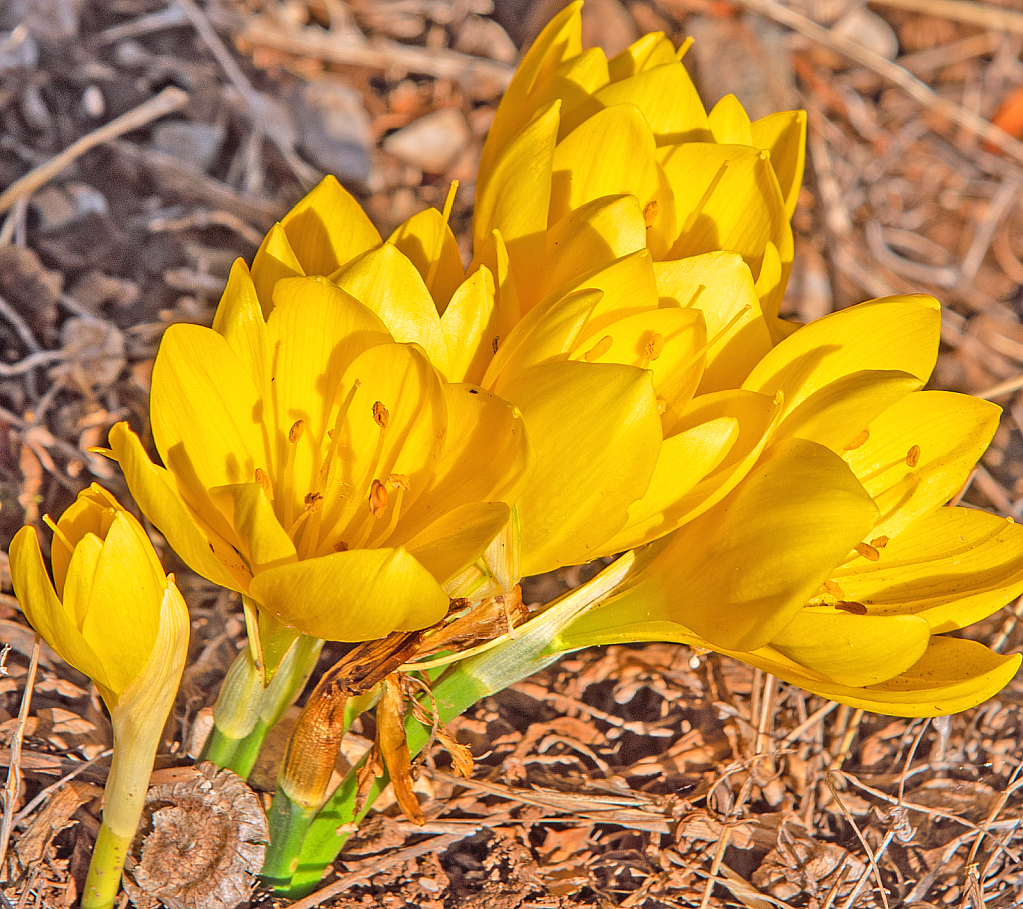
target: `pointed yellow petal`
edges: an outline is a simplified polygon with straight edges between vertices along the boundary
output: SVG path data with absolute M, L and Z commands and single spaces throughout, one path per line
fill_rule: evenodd
M 265 396 L 269 387 L 269 373 L 271 360 L 265 320 L 256 291 L 243 259 L 237 259 L 233 264 L 226 287 L 214 318 L 213 330 L 223 336 L 250 376 L 256 388 Z
M 381 243 L 380 235 L 356 200 L 340 184 L 335 177 L 328 175 L 287 214 L 281 223 L 306 275 L 328 275 L 352 259 Z
M 922 657 L 927 647 L 930 631 L 927 621 L 915 616 L 902 615 L 897 616 L 855 615 L 842 611 L 820 607 L 801 610 L 791 623 L 774 636 L 770 646 L 800 665 L 838 684 L 859 687 L 885 681 L 907 670 Z
M 432 575 L 402 548 L 342 552 L 268 569 L 253 578 L 250 594 L 264 609 L 307 634 L 323 639 L 352 642 L 377 639 L 397 630 L 411 630 L 428 626 L 441 619 L 448 609 L 448 598 Z
M 574 209 L 586 203 L 605 196 L 634 194 L 644 206 L 657 192 L 659 184 L 655 157 L 656 149 L 653 134 L 638 108 L 626 102 L 601 111 L 585 121 L 558 144 L 553 156 L 550 199 L 550 224 L 554 224 Z
M 256 467 L 267 469 L 270 459 L 264 435 L 262 408 L 259 393 L 244 366 L 222 336 L 211 330 L 196 325 L 176 324 L 166 331 L 154 366 L 151 403 L 153 436 L 165 464 L 186 486 L 195 488 L 190 504 L 201 509 L 202 515 L 215 529 L 219 526 L 215 515 L 203 509 L 203 490 L 231 483 L 252 481 Z
M 770 449 L 743 482 L 719 505 L 682 527 L 628 591 L 593 612 L 586 625 L 616 625 L 627 631 L 631 624 L 642 622 L 678 622 L 725 649 L 746 650 L 762 646 L 790 622 L 842 559 L 869 531 L 877 511 L 841 459 L 823 447 L 793 439 Z M 812 494 L 799 495 L 799 490 L 812 490 Z
M 590 48 L 563 63 L 545 86 L 530 97 L 530 103 L 538 108 L 557 100 L 561 100 L 561 122 L 559 130 L 559 141 L 584 120 L 599 111 L 603 105 L 594 97 L 594 93 L 609 82 L 608 66 L 604 51 L 599 48 Z
M 467 270 L 469 274 L 475 273 L 481 266 L 487 267 L 494 279 L 495 287 L 493 333 L 489 333 L 485 336 L 490 342 L 491 355 L 496 352 L 504 338 L 508 336 L 520 319 L 523 312 L 522 303 L 511 267 L 508 251 L 500 232 L 495 230 L 485 235 L 483 246 L 476 248 L 474 261 Z M 478 382 L 481 377 L 472 377 L 467 375 L 464 380 Z
M 403 544 L 404 548 L 444 586 L 482 556 L 492 541 L 501 531 L 509 519 L 510 508 L 502 502 L 474 502 L 462 505 L 439 518 Z
M 453 504 L 492 501 L 510 501 L 532 468 L 533 454 L 528 439 L 525 423 L 517 409 L 490 392 L 468 385 L 444 385 L 443 390 L 448 419 L 447 428 L 429 493 L 407 508 L 393 537 L 397 544 L 425 529 Z
M 417 343 L 422 346 L 436 366 L 443 371 L 447 369 L 449 356 L 447 340 L 443 334 L 437 309 L 421 275 L 413 263 L 391 244 L 385 244 L 362 255 L 331 276 L 332 281 L 378 316 L 396 341 Z
M 220 508 L 229 518 L 235 530 L 241 551 L 254 573 L 279 565 L 296 561 L 297 555 L 295 545 L 280 524 L 259 482 L 236 484 L 211 490 L 211 495 Z
M 540 364 L 565 358 L 584 328 L 591 312 L 601 299 L 601 291 L 581 290 L 560 299 L 556 293 L 529 311 L 514 329 L 491 362 L 483 381 L 484 386 L 505 397 L 503 389 L 525 370 Z
M 475 201 L 473 247 L 481 249 L 492 230 L 499 230 L 508 248 L 517 285 L 528 287 L 532 277 L 529 269 L 518 263 L 535 263 L 543 254 L 550 204 L 552 167 L 561 106 L 556 103 L 543 110 L 506 145 L 498 145 L 499 155 L 494 162 L 493 175 L 484 183 L 482 165 Z M 487 146 L 491 147 L 492 131 Z
M 450 382 L 480 382 L 493 356 L 492 339 L 499 334 L 498 323 L 500 315 L 496 307 L 494 278 L 488 267 L 481 266 L 455 290 L 441 318 L 441 329 L 446 339 L 449 356 L 445 377 Z
M 625 79 L 642 71 L 664 64 L 676 62 L 676 51 L 674 46 L 662 32 L 645 34 L 623 51 L 608 62 L 610 78 L 615 81 Z
M 111 428 L 109 437 L 112 451 L 124 474 L 128 487 L 143 513 L 157 526 L 175 552 L 196 572 L 211 581 L 234 590 L 246 591 L 250 575 L 230 542 L 198 518 L 184 501 L 168 471 L 153 464 L 146 454 L 138 437 L 122 421 Z M 208 510 L 227 526 L 220 514 L 206 498 Z
M 112 692 L 105 665 L 83 637 L 55 593 L 44 565 L 35 529 L 26 525 L 18 531 L 10 545 L 10 565 L 12 582 L 22 610 L 31 625 L 64 660 L 91 678 L 106 692 Z
M 752 124 L 752 144 L 770 152 L 772 167 L 776 173 L 785 203 L 786 217 L 791 218 L 795 208 L 803 175 L 805 163 L 806 128 L 806 111 L 790 111 L 772 114 L 759 120 Z
M 720 99 L 708 116 L 709 126 L 715 142 L 722 144 L 755 146 L 752 134 L 751 123 L 747 114 L 734 94 L 729 94 Z
M 537 300 L 558 290 L 577 289 L 580 285 L 580 276 L 593 274 L 621 259 L 646 249 L 646 230 L 641 209 L 632 195 L 595 199 L 573 211 L 550 227 L 546 238 L 548 267 L 542 281 L 535 281 L 539 286 Z
M 505 396 L 521 409 L 537 459 L 537 469 L 519 498 L 523 575 L 540 573 L 561 565 L 582 563 L 605 553 L 605 542 L 624 525 L 630 505 L 645 492 L 653 472 L 661 442 L 661 429 L 648 372 L 624 366 L 559 361 L 536 367 L 509 382 Z
M 274 225 L 264 239 L 254 258 L 251 277 L 264 320 L 273 309 L 273 292 L 277 282 L 285 278 L 300 277 L 306 274 L 295 252 L 283 227 L 279 223 Z
M 654 271 L 660 295 L 702 312 L 706 321 L 708 337 L 715 340 L 707 352 L 707 362 L 700 386 L 701 394 L 739 387 L 752 369 L 772 347 L 771 338 L 762 315 L 749 268 L 737 253 L 716 251 L 693 257 L 654 263 Z
M 69 563 L 65 582 L 59 593 L 65 611 L 69 620 L 80 630 L 87 617 L 94 578 L 102 550 L 102 539 L 94 534 L 86 534 L 76 541 Z
M 710 139 L 707 115 L 691 78 L 682 63 L 674 62 L 648 68 L 628 78 L 613 82 L 596 93 L 596 99 L 607 108 L 627 101 L 637 106 L 657 139 L 658 144 L 706 141 Z
M 117 654 L 117 660 L 108 660 L 108 676 L 112 689 L 120 691 L 136 678 L 148 661 L 158 631 L 159 615 L 156 605 L 162 601 L 166 578 L 155 559 L 151 544 L 139 527 L 137 533 L 130 525 L 136 520 L 125 512 L 120 512 L 111 526 L 95 564 L 95 574 L 90 578 L 91 584 L 88 609 L 81 627 L 82 635 L 97 654 Z M 140 543 L 139 533 L 145 540 L 144 546 Z
M 875 501 L 882 515 L 874 530 L 875 535 L 894 537 L 919 517 L 949 500 L 960 488 L 992 438 L 998 423 L 1000 410 L 996 405 L 970 396 L 938 391 L 924 391 L 907 396 L 886 410 L 869 425 L 869 438 L 862 446 L 842 454 Z
M 900 371 L 916 377 L 922 382 L 928 378 L 936 360 L 940 322 L 939 306 L 932 297 L 914 295 L 867 302 L 832 314 L 803 327 L 774 348 L 757 366 L 743 384 L 744 388 L 770 395 L 782 390 L 785 397 L 785 416 L 789 415 L 809 397 L 836 379 L 866 370 Z
M 493 181 L 495 165 L 515 136 L 536 112 L 538 108 L 527 101 L 531 94 L 542 92 L 545 85 L 563 63 L 581 52 L 581 0 L 577 0 L 567 6 L 548 23 L 519 64 L 511 83 L 504 94 L 485 144 L 478 170 L 477 186 L 480 192 Z M 480 218 L 478 193 L 476 220 Z M 478 234 L 474 246 L 478 245 Z
M 989 615 L 1023 592 L 1023 528 L 1001 517 L 966 508 L 941 508 L 915 522 L 881 548 L 877 563 L 859 559 L 836 570 L 832 578 L 839 586 L 845 599 L 864 604 L 872 615 L 915 614 L 928 621 L 934 634 L 960 629 Z
M 429 208 L 417 213 L 403 223 L 392 233 L 387 242 L 393 245 L 415 265 L 435 302 L 438 312 L 443 314 L 452 296 L 465 277 L 458 245 L 449 225 L 437 209 Z

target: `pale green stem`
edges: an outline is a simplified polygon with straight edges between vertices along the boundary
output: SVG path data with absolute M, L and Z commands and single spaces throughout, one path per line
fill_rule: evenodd
M 108 909 L 114 904 L 120 885 L 124 862 L 134 835 L 120 836 L 114 833 L 104 822 L 101 826 L 94 848 L 81 902 L 82 909 Z

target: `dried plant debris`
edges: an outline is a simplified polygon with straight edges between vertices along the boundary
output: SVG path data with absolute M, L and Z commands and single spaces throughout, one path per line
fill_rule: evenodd
M 155 774 L 148 796 L 136 848 L 137 861 L 126 870 L 125 886 L 134 904 L 142 909 L 163 905 L 173 909 L 234 909 L 247 903 L 252 893 L 256 875 L 262 866 L 268 832 L 266 818 L 258 798 L 238 775 L 205 762 L 194 767 Z

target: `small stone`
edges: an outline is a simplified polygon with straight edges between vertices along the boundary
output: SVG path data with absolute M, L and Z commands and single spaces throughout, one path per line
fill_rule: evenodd
M 47 185 L 34 194 L 31 200 L 31 208 L 39 219 L 38 226 L 41 234 L 51 234 L 66 228 L 76 223 L 91 213 L 102 215 L 108 214 L 109 208 L 106 198 L 95 189 L 87 184 L 75 182 L 62 185 Z
M 95 85 L 88 85 L 84 91 L 82 97 L 82 109 L 87 116 L 93 119 L 98 119 L 103 116 L 106 108 L 105 101 L 102 91 Z
M 371 141 L 370 117 L 363 104 L 361 93 L 339 79 L 323 77 L 303 86 L 298 99 L 298 124 L 300 135 L 301 149 L 315 165 L 345 181 L 366 183 L 371 173 L 370 145 Z
M 842 35 L 876 54 L 889 60 L 894 60 L 898 54 L 899 48 L 898 38 L 892 27 L 879 16 L 864 6 L 857 6 L 837 21 L 831 30 L 834 34 Z
M 20 24 L 10 32 L 0 33 L 0 71 L 19 69 L 32 69 L 37 65 L 39 56 L 39 48 L 37 40 L 24 24 Z
M 126 365 L 126 348 L 124 336 L 116 326 L 106 320 L 76 317 L 72 317 L 65 322 L 61 330 L 61 346 L 65 356 L 64 361 L 52 368 L 49 372 L 54 379 L 65 379 L 87 394 L 95 390 L 106 390 L 112 385 Z
M 158 124 L 153 131 L 153 143 L 157 150 L 170 154 L 201 172 L 208 172 L 215 162 L 225 138 L 225 131 L 223 125 L 212 123 L 200 123 L 184 121 L 169 121 Z
M 470 139 L 470 130 L 463 114 L 455 108 L 442 108 L 415 121 L 409 125 L 387 137 L 383 144 L 384 150 L 405 162 L 416 166 L 429 173 L 443 173 L 463 151 Z
M 517 60 L 518 50 L 505 29 L 495 20 L 475 15 L 468 15 L 459 27 L 454 46 L 459 52 L 475 55 L 510 64 Z

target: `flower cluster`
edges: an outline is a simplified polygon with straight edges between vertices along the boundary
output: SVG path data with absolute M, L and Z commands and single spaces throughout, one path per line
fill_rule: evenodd
M 614 58 L 581 47 L 579 2 L 557 15 L 525 57 L 496 115 L 480 164 L 473 232 L 474 258 L 466 269 L 444 211 L 420 211 L 383 240 L 354 198 L 329 176 L 269 231 L 250 268 L 236 262 L 211 328 L 177 324 L 165 333 L 153 372 L 151 423 L 159 465 L 126 423 L 112 428 L 109 448 L 139 506 L 190 568 L 243 596 L 250 641 L 218 703 L 211 758 L 247 770 L 273 718 L 300 693 L 324 639 L 354 644 L 311 695 L 293 739 L 273 812 L 266 876 L 288 890 L 307 827 L 325 798 L 333 751 L 352 713 L 378 701 L 378 754 L 398 784 L 410 761 L 403 705 L 423 720 L 425 708 L 406 682 L 420 654 L 454 665 L 440 680 L 453 694 L 434 701 L 433 727 L 483 694 L 567 650 L 608 642 L 670 640 L 719 651 L 840 702 L 897 715 L 928 716 L 964 709 L 996 694 L 1021 662 L 950 634 L 990 614 L 1023 591 L 1023 530 L 1001 517 L 948 505 L 995 433 L 999 409 L 969 396 L 924 390 L 936 361 L 941 323 L 937 301 L 913 295 L 870 301 L 801 327 L 778 316 L 793 257 L 791 222 L 804 166 L 805 116 L 791 111 L 752 122 L 732 96 L 705 111 L 674 46 L 662 35 L 648 35 Z M 26 530 L 11 549 L 15 584 L 30 621 L 68 660 L 92 675 L 114 714 L 166 642 L 164 624 L 179 602 L 136 523 L 96 488 L 55 526 L 54 592 Z M 626 553 L 589 588 L 534 616 L 516 607 L 514 589 L 522 576 Z M 141 614 L 131 665 L 108 662 L 109 631 L 96 621 L 117 611 Z M 348 807 L 321 811 L 330 844 L 365 801 L 368 777 L 338 790 Z M 115 571 L 144 577 L 138 598 L 119 601 Z M 312 741 L 328 762 L 306 773 Z

